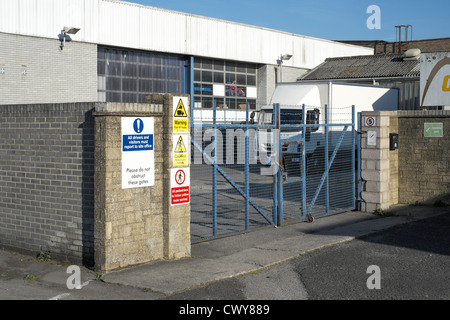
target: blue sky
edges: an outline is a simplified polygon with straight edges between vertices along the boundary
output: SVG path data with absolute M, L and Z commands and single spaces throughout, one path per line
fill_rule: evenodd
M 413 25 L 413 40 L 450 37 L 450 0 L 411 0 L 407 1 L 401 0 L 312 0 L 306 1 L 300 0 L 158 0 L 125 0 L 131 2 L 210 17 L 249 24 L 314 37 L 332 40 L 375 40 L 396 41 L 396 25 Z M 367 8 L 372 5 L 376 5 L 380 8 L 381 18 L 381 29 L 367 29 L 367 20 L 372 15 L 367 13 Z

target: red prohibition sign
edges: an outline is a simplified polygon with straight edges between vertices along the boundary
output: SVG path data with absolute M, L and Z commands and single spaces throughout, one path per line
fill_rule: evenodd
M 182 185 L 185 181 L 186 175 L 184 171 L 182 170 L 178 170 L 175 175 L 175 180 L 178 185 Z
M 372 117 L 368 117 L 366 120 L 366 125 L 369 126 L 373 126 L 375 122 L 375 119 Z

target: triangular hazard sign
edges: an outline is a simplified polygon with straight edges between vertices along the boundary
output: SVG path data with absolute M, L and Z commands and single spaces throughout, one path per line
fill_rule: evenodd
M 187 113 L 183 103 L 181 99 L 180 100 L 175 111 L 174 116 L 175 117 L 187 117 Z
M 183 141 L 182 136 L 180 136 L 177 143 L 175 150 L 176 153 L 184 153 L 186 152 L 186 148 Z

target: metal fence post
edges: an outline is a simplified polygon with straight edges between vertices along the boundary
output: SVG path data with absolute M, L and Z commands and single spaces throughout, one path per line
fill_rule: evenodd
M 245 138 L 245 192 L 247 199 L 246 197 L 245 208 L 245 230 L 248 230 L 249 226 L 249 201 L 250 197 L 249 190 L 249 129 L 249 105 L 247 101 L 246 106 L 246 117 Z
M 328 107 L 325 103 L 325 123 L 324 127 L 325 133 L 325 144 L 324 157 L 325 161 L 324 166 L 326 168 L 328 167 L 329 155 L 329 141 L 328 120 Z M 325 185 L 325 199 L 326 215 L 330 214 L 329 213 L 329 182 L 328 175 L 326 176 Z
M 213 211 L 213 236 L 216 237 L 217 233 L 217 137 L 216 114 L 216 100 L 214 100 L 213 105 L 213 138 L 214 140 L 213 159 L 212 175 L 213 181 L 213 197 L 212 201 Z
M 357 124 L 358 129 L 357 146 L 357 195 L 358 199 L 357 204 L 357 210 L 361 212 L 361 182 L 362 184 L 361 177 L 361 119 L 361 112 L 358 112 L 358 117 L 357 115 L 358 122 L 358 126 Z
M 277 174 L 273 174 L 273 220 L 275 225 L 277 225 L 278 219 L 278 176 Z M 277 117 L 278 114 L 279 104 L 275 104 L 273 105 L 272 126 L 272 145 L 275 146 L 274 142 L 276 137 Z M 272 158 L 272 153 L 273 155 L 274 148 L 271 148 L 271 153 L 270 158 Z M 272 162 L 270 165 L 273 166 Z
M 304 218 L 307 211 L 306 194 L 306 125 L 305 127 L 306 119 L 306 109 L 304 103 L 302 106 L 302 174 L 302 217 Z
M 277 226 L 281 226 L 283 222 L 283 168 L 283 164 L 282 145 L 280 137 L 281 133 L 281 113 L 280 106 L 278 103 L 277 110 L 277 122 L 276 139 L 278 148 L 277 153 L 277 177 L 278 185 L 277 183 L 278 191 L 277 190 L 278 197 L 278 213 Z
M 192 55 L 190 58 L 190 84 L 189 88 L 190 94 L 190 107 L 189 109 L 190 111 L 191 127 L 194 122 L 194 109 L 195 105 L 194 98 L 194 58 Z
M 355 105 L 352 105 L 352 154 L 351 160 L 352 162 L 352 207 L 356 209 L 355 187 L 356 189 L 355 180 L 355 149 L 356 143 L 355 138 L 356 140 L 355 131 Z

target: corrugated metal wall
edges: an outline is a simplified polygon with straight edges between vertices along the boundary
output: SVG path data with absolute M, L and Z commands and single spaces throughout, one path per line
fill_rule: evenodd
M 64 26 L 74 26 L 82 29 L 71 39 L 78 41 L 147 50 L 252 62 L 266 64 L 275 64 L 280 54 L 293 54 L 294 56 L 290 61 L 286 61 L 284 65 L 311 69 L 328 57 L 374 54 L 372 49 L 301 36 L 262 28 L 155 8 L 151 7 L 105 0 L 0 0 L 0 32 L 28 35 L 57 39 Z

